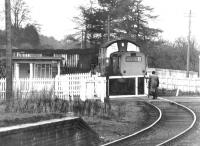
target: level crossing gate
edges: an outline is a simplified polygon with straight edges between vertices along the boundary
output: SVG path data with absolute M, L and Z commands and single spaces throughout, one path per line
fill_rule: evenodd
M 147 85 L 147 80 L 143 77 L 145 76 L 136 75 L 138 76 L 110 76 L 108 82 L 107 91 L 108 89 L 108 94 L 110 98 L 127 97 L 133 97 L 146 96 L 148 92 Z

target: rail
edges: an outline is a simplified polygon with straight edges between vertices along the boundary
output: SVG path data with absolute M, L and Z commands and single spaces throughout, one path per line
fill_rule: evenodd
M 145 128 L 138 131 L 132 134 L 119 139 L 113 141 L 102 145 L 103 146 L 107 146 L 111 144 L 113 144 L 120 141 L 124 140 L 136 135 L 149 129 L 159 122 L 162 116 L 162 113 L 160 109 L 156 106 L 148 102 L 145 102 L 152 106 L 156 109 L 157 109 L 157 110 L 159 113 L 159 118 L 158 116 L 157 120 L 147 127 L 145 127 Z
M 166 144 L 171 141 L 176 139 L 177 138 L 181 136 L 188 131 L 193 127 L 196 121 L 196 114 L 189 108 L 183 105 L 173 101 L 163 98 L 159 97 L 160 99 L 165 100 L 169 102 L 173 103 L 186 109 L 190 112 L 192 113 L 194 121 L 193 119 L 193 121 L 191 125 L 186 129 L 177 135 L 161 143 L 155 146 L 160 146 Z

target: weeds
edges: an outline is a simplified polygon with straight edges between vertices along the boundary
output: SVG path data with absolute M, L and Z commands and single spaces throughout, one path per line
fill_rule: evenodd
M 19 92 L 19 91 L 14 94 L 14 99 L 11 103 L 7 112 L 29 113 L 64 113 L 62 114 L 72 113 L 76 116 L 96 116 L 103 117 L 108 116 L 108 112 L 104 112 L 107 111 L 103 108 L 105 108 L 104 103 L 98 100 L 91 100 L 81 101 L 81 100 L 77 98 L 74 100 L 66 100 L 59 98 L 53 94 L 53 91 L 51 91 L 43 90 L 42 92 L 34 91 L 35 92 L 25 93 Z
M 73 100 L 67 100 L 59 98 L 55 95 L 53 91 L 44 90 L 39 92 L 37 91 L 33 91 L 29 93 L 23 93 L 18 91 L 18 92 L 14 94 L 14 99 L 11 103 L 8 110 L 5 112 L 30 113 L 45 113 L 49 114 L 56 113 L 69 115 L 69 113 L 73 114 L 74 116 L 78 116 L 83 117 L 81 116 L 94 117 L 98 117 L 102 119 L 106 119 L 108 120 L 112 119 L 121 120 L 126 114 L 125 108 L 126 106 L 123 102 L 119 102 L 111 105 L 109 100 L 109 105 L 107 102 L 103 103 L 99 100 L 90 100 L 82 101 L 78 98 L 77 98 Z

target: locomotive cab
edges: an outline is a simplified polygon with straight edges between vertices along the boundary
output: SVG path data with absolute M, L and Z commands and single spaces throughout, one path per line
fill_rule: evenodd
M 119 97 L 126 96 L 135 96 L 144 95 L 146 90 L 145 85 L 144 74 L 146 71 L 147 63 L 145 54 L 141 52 L 139 46 L 132 41 L 125 39 L 121 39 L 119 40 L 115 40 L 107 43 L 100 49 L 99 56 L 99 67 L 101 75 L 101 76 L 105 76 L 107 80 L 106 90 L 107 96 L 121 96 Z

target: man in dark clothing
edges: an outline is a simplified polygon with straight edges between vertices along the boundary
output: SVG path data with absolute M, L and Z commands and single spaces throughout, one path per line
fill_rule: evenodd
M 153 99 L 157 99 L 157 94 L 158 90 L 157 92 L 159 84 L 159 79 L 157 75 L 156 76 L 155 71 L 152 71 L 152 75 L 150 75 L 149 80 L 149 94 L 153 96 Z

